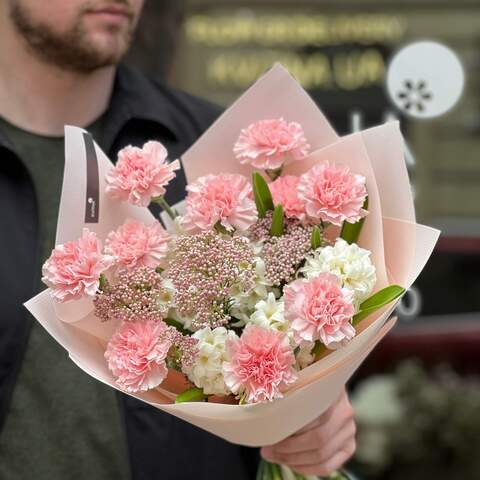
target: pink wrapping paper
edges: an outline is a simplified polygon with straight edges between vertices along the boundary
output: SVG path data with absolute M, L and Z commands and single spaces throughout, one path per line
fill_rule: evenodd
M 283 116 L 286 120 L 300 122 L 312 147 L 312 153 L 304 160 L 288 167 L 288 173 L 301 173 L 317 162 L 328 161 L 350 165 L 355 172 L 365 175 L 370 199 L 370 211 L 359 241 L 360 245 L 371 250 L 378 277 L 376 290 L 395 282 L 408 289 L 414 282 L 431 254 L 439 235 L 438 231 L 415 223 L 413 202 L 403 155 L 403 143 L 398 124 L 394 122 L 344 137 L 339 138 L 316 105 L 282 66 L 275 65 L 227 110 L 181 158 L 189 183 L 203 174 L 225 172 L 251 174 L 250 167 L 239 164 L 231 150 L 241 128 L 256 120 Z M 395 306 L 391 305 L 362 321 L 357 336 L 345 347 L 335 351 L 300 372 L 299 379 L 285 394 L 284 398 L 268 404 L 236 405 L 203 402 L 174 404 L 175 390 L 180 388 L 175 379 L 158 389 L 133 396 L 232 442 L 252 446 L 276 443 L 299 429 L 326 410 L 340 394 L 345 384 L 372 349 L 394 325 L 395 320 L 387 321 Z M 98 168 L 99 194 L 94 200 L 87 198 L 87 151 L 84 131 L 74 127 L 65 127 L 66 154 L 65 171 L 57 230 L 57 244 L 78 238 L 85 226 L 103 238 L 129 217 L 149 223 L 154 219 L 148 209 L 117 202 L 105 196 L 105 175 L 112 164 L 98 146 L 94 146 Z M 73 361 L 88 374 L 113 387 L 117 387 L 103 357 L 106 342 L 117 326 L 116 321 L 102 322 L 94 316 L 92 301 L 84 300 L 56 304 L 46 290 L 27 302 L 26 306 L 47 331 L 64 347 Z M 87 221 L 89 209 L 98 213 L 98 220 Z

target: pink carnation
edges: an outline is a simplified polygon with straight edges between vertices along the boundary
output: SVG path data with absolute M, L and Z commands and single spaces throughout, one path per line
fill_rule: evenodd
M 270 190 L 275 204 L 281 204 L 287 217 L 296 218 L 302 221 L 305 220 L 306 214 L 304 201 L 299 198 L 297 188 L 300 180 L 299 177 L 289 175 L 279 177 L 269 185 Z
M 167 233 L 157 221 L 151 225 L 146 225 L 136 220 L 128 220 L 115 231 L 110 232 L 106 240 L 105 252 L 116 257 L 117 262 L 131 269 L 140 266 L 144 266 L 155 268 L 160 265 L 167 255 L 169 237 Z
M 130 145 L 119 151 L 117 163 L 106 176 L 107 187 L 105 192 L 114 198 L 129 202 L 135 205 L 148 206 L 152 198 L 165 195 L 165 187 L 176 175 L 174 171 L 180 169 L 179 160 L 167 163 L 168 152 L 161 143 L 154 141 L 148 141 L 142 148 L 134 147 Z
M 309 342 L 319 340 L 326 346 L 333 345 L 337 343 L 344 343 L 354 337 L 355 330 L 351 323 L 354 312 L 354 306 L 353 291 L 341 287 L 341 280 L 336 276 L 329 273 L 321 273 L 320 275 L 309 280 L 297 280 L 286 286 L 284 291 L 285 305 L 285 317 L 290 323 L 295 339 L 299 344 L 305 341 Z
M 258 121 L 241 130 L 239 137 L 233 148 L 234 153 L 241 163 L 250 164 L 255 168 L 273 170 L 279 169 L 288 159 L 297 160 L 304 158 L 309 152 L 310 146 L 307 142 L 301 124 L 294 122 L 287 123 L 283 118 Z
M 223 368 L 225 383 L 233 393 L 244 395 L 246 402 L 250 403 L 268 401 L 282 397 L 281 390 L 296 380 L 297 375 L 293 367 L 295 363 L 295 357 L 286 333 L 253 325 L 252 325 L 245 329 L 241 337 L 227 340 L 227 351 L 230 357 L 230 362 L 223 363 Z
M 172 344 L 168 333 L 168 328 L 164 322 L 160 321 L 146 320 L 148 321 L 127 321 L 122 323 L 117 331 L 108 342 L 105 357 L 108 363 L 108 367 L 116 378 L 117 382 L 121 388 L 128 392 L 145 391 L 156 387 L 161 384 L 166 377 L 168 372 L 165 361 L 169 350 Z
M 56 246 L 48 260 L 44 264 L 42 270 L 42 281 L 51 288 L 51 293 L 54 299 L 61 302 L 86 296 L 94 297 L 98 289 L 100 275 L 114 263 L 114 257 L 102 254 L 102 245 L 96 234 L 85 228 L 80 239 Z
M 367 194 L 365 177 L 361 175 L 350 173 L 349 168 L 326 164 L 315 165 L 306 173 L 302 175 L 298 186 L 299 196 L 305 203 L 307 215 L 313 220 L 329 222 L 335 225 L 340 225 L 345 221 L 354 224 L 368 213 L 362 208 Z
M 201 231 L 213 228 L 217 222 L 230 231 L 234 229 L 246 230 L 257 221 L 257 213 L 255 204 L 252 198 L 252 187 L 244 176 L 236 174 L 221 174 L 217 175 L 206 175 L 187 187 L 188 194 L 186 200 L 186 213 L 182 221 L 184 228 L 191 231 Z

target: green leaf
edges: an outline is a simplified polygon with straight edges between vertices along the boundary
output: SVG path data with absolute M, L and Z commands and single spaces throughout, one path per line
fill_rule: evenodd
M 164 319 L 164 321 L 166 324 L 175 328 L 180 332 L 183 334 L 188 334 L 187 330 L 184 327 L 179 321 L 178 321 L 168 317 Z
M 99 278 L 99 290 L 104 291 L 105 289 L 108 285 L 108 281 L 105 275 L 102 273 Z
M 283 235 L 284 227 L 284 217 L 283 208 L 280 204 L 275 207 L 273 212 L 271 228 L 270 232 L 272 236 L 278 237 Z
M 317 340 L 311 352 L 314 356 L 315 359 L 318 359 L 327 349 L 324 344 L 323 344 L 318 340 Z
M 360 305 L 359 312 L 353 317 L 352 322 L 354 326 L 369 315 L 374 312 L 393 301 L 405 293 L 405 289 L 403 287 L 396 285 L 391 285 L 377 292 L 366 300 Z
M 353 224 L 352 223 L 344 222 L 341 230 L 340 237 L 350 244 L 357 242 L 361 232 L 365 220 L 365 216 L 357 222 Z M 368 195 L 364 201 L 363 208 L 364 210 L 368 210 Z
M 207 397 L 204 393 L 202 389 L 194 387 L 186 390 L 178 395 L 175 400 L 176 404 L 187 402 L 192 402 L 205 401 Z
M 313 250 L 315 250 L 321 247 L 322 243 L 321 231 L 319 227 L 318 226 L 314 226 L 312 231 L 311 240 L 311 246 Z
M 270 191 L 268 185 L 263 177 L 259 173 L 255 172 L 252 174 L 253 192 L 259 218 L 265 218 L 267 211 L 274 209 L 273 199 Z

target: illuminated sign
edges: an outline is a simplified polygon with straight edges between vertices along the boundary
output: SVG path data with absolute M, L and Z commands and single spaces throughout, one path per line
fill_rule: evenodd
M 254 44 L 265 47 L 276 47 L 280 46 L 297 47 L 308 45 L 321 46 L 340 45 L 346 43 L 370 44 L 375 43 L 395 43 L 402 38 L 405 31 L 405 25 L 399 17 L 377 14 L 366 15 L 330 16 L 314 14 L 310 15 L 292 15 L 288 13 L 271 15 L 258 15 L 245 13 L 237 15 L 194 15 L 188 18 L 185 26 L 187 38 L 192 42 L 212 47 L 228 47 L 249 44 Z
M 204 78 L 207 88 L 219 88 L 241 90 L 249 86 L 275 62 L 281 62 L 298 80 L 307 89 L 330 89 L 350 90 L 383 85 L 386 71 L 384 50 L 399 42 L 404 35 L 406 26 L 399 16 L 378 14 L 363 15 L 291 15 L 287 12 L 279 14 L 255 14 L 249 10 L 240 10 L 237 15 L 214 14 L 195 14 L 189 17 L 185 24 L 185 37 L 190 46 L 199 49 L 203 58 Z

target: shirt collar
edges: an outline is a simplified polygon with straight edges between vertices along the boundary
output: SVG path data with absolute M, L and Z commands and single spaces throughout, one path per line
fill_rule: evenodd
M 10 150 L 13 150 L 13 147 L 9 139 L 0 131 L 0 147 L 2 147 L 6 148 Z

